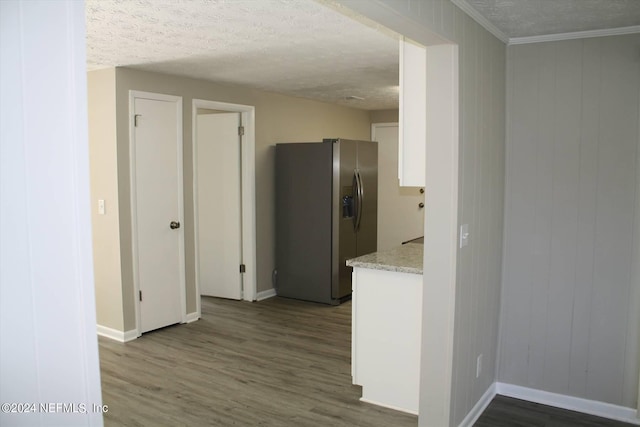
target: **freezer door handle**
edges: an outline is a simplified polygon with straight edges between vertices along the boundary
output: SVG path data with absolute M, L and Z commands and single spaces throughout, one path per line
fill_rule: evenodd
M 356 185 L 357 211 L 355 216 L 356 218 L 354 229 L 356 232 L 359 230 L 361 221 L 363 205 L 363 197 L 364 195 L 362 179 L 358 169 L 355 170 Z

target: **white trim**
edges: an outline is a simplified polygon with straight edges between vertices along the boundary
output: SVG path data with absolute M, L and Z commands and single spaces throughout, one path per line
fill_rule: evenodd
M 635 224 L 634 228 L 635 232 L 634 245 L 634 256 L 636 261 L 632 280 L 632 284 L 635 284 L 635 290 L 634 295 L 638 301 L 637 293 L 640 286 L 640 108 L 638 114 L 638 147 L 636 153 L 636 191 L 635 195 L 636 199 L 635 218 Z M 639 373 L 638 385 L 637 406 L 638 409 L 636 417 L 640 419 L 640 371 Z M 640 353 L 638 356 L 638 362 L 640 365 Z M 640 89 L 638 97 L 640 101 Z
M 191 323 L 196 321 L 200 319 L 201 317 L 201 313 L 199 312 L 191 312 L 193 313 L 188 313 L 185 317 L 185 319 L 183 323 Z M 200 300 L 199 296 L 198 299 L 199 300 Z
M 121 331 L 101 325 L 97 324 L 97 334 L 104 337 L 120 342 L 128 342 L 137 339 L 139 335 L 137 330 Z
M 494 25 L 478 11 L 465 0 L 451 0 L 451 2 L 459 8 L 484 28 L 500 40 L 506 44 L 510 42 L 510 38 Z
M 593 30 L 553 34 L 549 34 L 523 37 L 509 37 L 492 23 L 483 15 L 465 0 L 452 0 L 450 1 L 485 29 L 507 45 L 525 44 L 543 42 L 608 36 L 617 35 L 631 34 L 640 32 L 640 26 L 633 26 Z
M 195 266 L 195 278 L 197 301 L 197 314 L 201 314 L 200 299 L 200 289 L 198 273 L 198 231 L 197 226 L 198 222 L 197 213 L 197 156 L 196 131 L 197 109 L 202 108 L 241 113 L 242 121 L 245 130 L 242 148 L 242 248 L 242 261 L 245 265 L 245 272 L 243 278 L 244 290 L 242 300 L 251 301 L 256 300 L 257 287 L 256 236 L 255 176 L 255 107 L 251 106 L 198 99 L 192 99 L 192 144 L 194 224 Z
M 555 41 L 608 36 L 640 33 L 640 26 L 631 26 L 627 27 L 584 31 L 534 36 L 526 37 L 519 37 L 509 38 L 508 45 L 512 45 L 533 43 Z M 451 0 L 455 2 L 457 0 Z
M 361 397 L 359 400 L 364 403 L 371 404 L 382 407 L 414 415 L 418 416 L 419 415 L 417 411 L 413 411 L 403 408 L 383 403 Z
M 427 81 L 438 82 L 427 86 L 425 174 L 426 189 L 425 206 L 425 226 L 424 259 L 422 321 L 422 334 L 420 402 L 419 411 L 424 425 L 449 425 L 452 394 L 454 329 L 456 298 L 457 245 L 458 225 L 459 159 L 459 51 L 457 45 L 427 46 Z
M 261 291 L 256 294 L 256 301 L 261 301 L 270 298 L 275 297 L 277 294 L 275 288 L 272 288 L 267 290 Z
M 194 98 L 192 101 L 192 122 L 191 126 L 192 142 L 192 188 L 193 210 L 193 230 L 194 236 L 193 240 L 194 258 L 194 275 L 196 303 L 196 313 L 200 318 L 201 314 L 201 297 L 199 281 L 199 231 L 198 226 L 199 222 L 197 193 L 198 195 L 197 174 L 197 106 Z
M 134 90 L 129 90 L 129 157 L 131 216 L 132 260 L 134 291 L 133 297 L 135 302 L 134 306 L 135 310 L 137 336 L 141 335 L 140 301 L 138 297 L 140 289 L 140 281 L 138 267 L 137 215 L 136 170 L 135 147 L 135 128 L 134 123 L 135 99 L 140 98 L 176 103 L 177 137 L 178 197 L 178 213 L 179 221 L 184 223 L 184 199 L 183 190 L 184 186 L 183 175 L 183 142 L 182 97 Z M 186 278 L 184 230 L 179 240 L 180 297 L 182 310 L 181 317 L 182 322 L 186 322 Z
M 497 394 L 555 407 L 584 413 L 614 420 L 626 422 L 636 425 L 640 425 L 640 421 L 637 417 L 637 411 L 634 409 L 602 402 L 548 392 L 525 387 L 497 382 L 495 385 Z
M 370 133 L 372 142 L 376 140 L 375 139 L 376 129 L 380 128 L 391 127 L 397 127 L 399 126 L 399 122 L 382 122 L 380 123 L 372 123 L 371 126 L 371 133 Z
M 629 330 L 638 325 L 638 304 L 640 301 L 640 212 L 640 108 L 638 111 L 638 131 L 637 135 L 638 139 L 636 153 L 636 174 L 635 211 L 633 231 L 634 235 L 633 244 L 632 260 L 635 260 L 632 266 L 631 286 L 632 286 L 630 297 L 633 302 L 631 305 L 632 313 L 628 320 Z M 637 404 L 638 412 L 635 416 L 640 419 L 640 373 L 639 371 L 638 386 Z M 640 354 L 636 354 L 636 363 L 640 364 Z M 630 346 L 632 350 L 638 350 L 638 345 L 636 340 L 635 349 Z M 638 98 L 640 103 L 640 91 L 639 89 Z M 629 340 L 628 345 L 633 341 Z
M 496 383 L 494 382 L 486 391 L 459 425 L 459 427 L 472 427 L 474 424 L 486 409 L 496 395 Z

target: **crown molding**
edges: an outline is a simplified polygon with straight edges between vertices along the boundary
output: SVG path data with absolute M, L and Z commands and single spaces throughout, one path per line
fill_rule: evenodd
M 488 31 L 500 40 L 506 44 L 509 44 L 510 40 L 505 34 L 483 16 L 483 15 L 470 5 L 468 4 L 466 0 L 451 0 L 451 2 L 463 11 Z
M 473 19 L 480 25 L 500 40 L 509 45 L 525 44 L 534 43 L 576 39 L 640 33 L 640 26 L 634 26 L 594 30 L 553 34 L 522 37 L 509 37 L 505 34 L 488 20 L 465 0 L 451 0 L 451 2 Z
M 625 27 L 606 29 L 554 34 L 535 36 L 509 38 L 508 45 L 512 45 L 534 43 L 554 41 L 577 39 L 618 35 L 640 33 L 640 26 L 628 26 L 630 27 Z

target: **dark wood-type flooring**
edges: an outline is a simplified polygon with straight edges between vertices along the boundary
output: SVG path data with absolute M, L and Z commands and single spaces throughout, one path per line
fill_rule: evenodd
M 298 427 L 311 426 L 416 427 L 418 417 L 360 402 L 361 388 L 351 384 L 350 362 L 351 338 L 351 301 L 336 307 L 303 302 L 276 297 L 260 302 L 252 303 L 202 297 L 202 318 L 194 323 L 175 326 L 148 333 L 134 341 L 124 344 L 100 337 L 99 341 L 103 402 L 109 408 L 104 418 L 105 426 L 221 426 L 293 426 Z M 520 426 L 524 427 L 595 426 L 618 427 L 624 424 L 498 396 L 476 423 L 477 427 Z
M 496 396 L 474 425 L 476 427 L 630 427 L 630 424 L 552 407 L 503 396 Z
M 104 418 L 106 426 L 325 426 L 416 426 L 418 417 L 360 402 L 361 388 L 351 384 L 350 360 L 351 318 L 351 302 L 336 307 L 276 298 L 254 303 L 206 298 L 202 299 L 202 318 L 196 322 L 167 328 L 146 334 L 134 341 L 124 344 L 103 338 L 99 340 L 102 378 L 103 402 L 109 409 Z

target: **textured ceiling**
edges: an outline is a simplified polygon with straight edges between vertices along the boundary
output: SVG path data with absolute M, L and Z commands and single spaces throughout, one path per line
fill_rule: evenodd
M 314 0 L 86 0 L 87 39 L 87 66 L 89 70 L 121 66 L 244 86 L 367 109 L 398 108 L 398 42 L 389 33 L 358 22 Z M 348 100 L 349 95 L 364 98 Z
M 640 25 L 640 0 L 464 0 L 475 9 L 509 38 L 525 37 L 627 27 Z
M 398 52 L 397 35 L 352 13 L 346 17 L 347 9 L 336 6 L 339 0 L 86 0 L 87 38 L 87 65 L 89 70 L 122 66 L 231 84 L 238 84 L 259 89 L 366 109 L 398 108 Z M 634 26 L 640 25 L 640 0 L 453 0 L 456 4 L 464 3 L 477 11 L 509 38 L 515 38 Z M 351 96 L 365 99 L 346 99 Z

